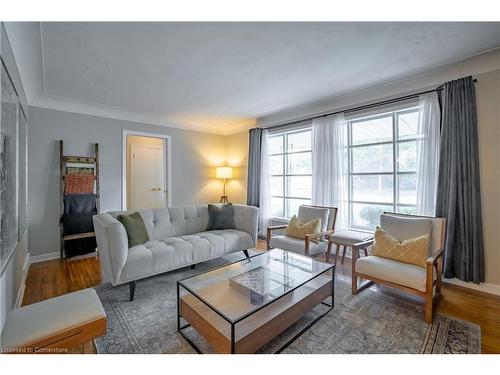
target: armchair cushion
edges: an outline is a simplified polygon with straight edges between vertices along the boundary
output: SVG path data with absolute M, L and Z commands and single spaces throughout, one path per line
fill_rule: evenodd
M 355 270 L 356 272 L 364 275 L 373 277 L 377 279 L 391 282 L 424 292 L 426 291 L 426 269 L 412 264 L 403 263 L 398 261 L 377 256 L 370 255 L 370 256 L 361 258 L 356 261 Z
M 275 236 L 270 239 L 269 245 L 274 248 L 278 248 L 300 254 L 305 254 L 305 241 L 302 239 L 298 239 L 284 235 L 282 236 Z M 329 242 L 323 241 L 317 242 L 319 243 L 310 242 L 309 255 L 315 255 L 326 251 L 326 248 Z
M 425 234 L 416 238 L 411 239 L 407 239 L 401 242 L 379 227 L 377 227 L 375 233 L 375 241 L 373 245 L 372 255 L 383 257 L 405 263 L 412 264 L 423 267 L 425 267 L 429 251 L 429 234 Z
M 329 222 L 330 208 L 313 207 L 305 205 L 300 205 L 297 216 L 298 220 L 302 223 L 307 223 L 315 219 L 320 219 L 321 225 L 320 231 L 322 232 L 332 228 L 327 228 Z
M 295 214 L 290 221 L 286 229 L 285 234 L 288 236 L 304 240 L 307 234 L 315 234 L 320 232 L 321 228 L 321 222 L 319 218 L 311 220 L 311 221 L 303 223 L 299 222 Z
M 385 231 L 398 240 L 402 241 L 415 238 L 427 234 L 432 238 L 432 222 L 430 218 L 414 217 L 408 217 L 389 214 L 382 214 L 380 217 L 380 227 Z M 428 256 L 432 254 L 430 246 Z

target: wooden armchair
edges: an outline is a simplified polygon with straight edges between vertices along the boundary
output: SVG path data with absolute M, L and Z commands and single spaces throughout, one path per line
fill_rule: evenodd
M 372 245 L 373 240 L 357 244 L 353 252 L 352 267 L 352 294 L 355 295 L 375 283 L 381 284 L 396 288 L 423 298 L 425 307 L 425 319 L 428 323 L 432 323 L 433 307 L 441 295 L 441 286 L 443 263 L 443 255 L 446 226 L 446 219 L 393 213 L 385 213 L 381 216 L 380 227 L 396 238 L 401 241 L 419 236 L 426 233 L 430 233 L 430 243 L 429 256 L 426 262 L 426 268 L 372 255 L 367 257 L 359 258 L 357 249 Z M 358 277 L 366 280 L 358 287 Z
M 273 231 L 286 229 L 287 224 L 271 226 L 267 228 L 267 249 L 278 248 L 309 256 L 318 254 L 322 252 L 330 252 L 332 244 L 329 240 L 329 235 L 334 233 L 337 213 L 338 209 L 334 207 L 330 207 L 310 205 L 301 205 L 299 209 L 297 217 L 300 222 L 304 223 L 318 218 L 321 219 L 322 228 L 320 233 L 306 235 L 304 240 L 284 235 L 273 236 Z

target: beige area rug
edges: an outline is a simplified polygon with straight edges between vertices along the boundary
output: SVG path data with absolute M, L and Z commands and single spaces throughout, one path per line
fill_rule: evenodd
M 356 296 L 351 296 L 350 285 L 338 278 L 335 284 L 335 308 L 289 346 L 283 353 L 305 354 L 390 353 L 478 354 L 481 349 L 480 329 L 478 325 L 436 314 L 433 325 L 428 325 L 423 319 L 422 307 L 389 295 L 368 289 Z M 108 334 L 96 340 L 97 353 L 196 353 L 176 329 L 176 281 L 188 276 L 243 257 L 242 252 L 199 264 L 195 270 L 185 268 L 161 275 L 138 281 L 134 302 L 129 302 L 129 285 L 114 287 L 108 284 L 99 286 L 96 289 L 108 316 Z M 321 304 L 260 350 L 259 353 L 273 353 L 323 311 L 326 307 Z M 206 343 L 193 329 L 189 328 L 185 332 L 202 351 L 210 353 L 211 349 Z

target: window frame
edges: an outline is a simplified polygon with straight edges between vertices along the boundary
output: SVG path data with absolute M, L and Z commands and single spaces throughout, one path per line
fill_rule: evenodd
M 348 164 L 348 200 L 347 204 L 348 210 L 348 227 L 355 230 L 373 232 L 372 228 L 365 226 L 354 224 L 353 217 L 353 208 L 354 204 L 359 204 L 385 206 L 392 206 L 392 212 L 400 212 L 400 208 L 405 207 L 416 208 L 416 204 L 400 203 L 399 175 L 416 175 L 416 169 L 411 171 L 399 171 L 399 145 L 403 143 L 418 142 L 420 138 L 419 134 L 399 140 L 399 127 L 398 116 L 409 113 L 419 112 L 418 106 L 412 105 L 405 108 L 390 110 L 378 114 L 355 117 L 348 120 L 348 125 L 347 129 L 348 133 Z M 392 144 L 392 172 L 353 172 L 353 149 L 361 147 L 383 145 Z M 385 202 L 353 200 L 353 176 L 393 176 L 392 187 L 392 202 Z M 373 142 L 353 145 L 352 130 L 352 124 L 358 122 L 381 118 L 391 117 L 392 125 L 392 141 Z
M 272 184 L 270 184 L 270 198 L 278 198 L 282 200 L 282 207 L 283 217 L 271 215 L 272 220 L 283 221 L 289 221 L 289 206 L 288 201 L 292 199 L 297 200 L 303 200 L 305 204 L 310 204 L 312 197 L 302 197 L 289 195 L 289 186 L 288 179 L 291 177 L 309 177 L 311 180 L 311 188 L 312 186 L 312 164 L 311 166 L 311 174 L 297 173 L 290 173 L 288 159 L 289 155 L 305 154 L 309 154 L 312 162 L 312 126 L 308 125 L 297 129 L 280 131 L 274 134 L 269 134 L 269 138 L 273 138 L 282 137 L 283 150 L 279 153 L 268 153 L 267 157 L 270 159 L 273 156 L 282 156 L 282 174 L 270 174 L 270 179 L 278 177 L 282 179 L 282 195 L 272 195 L 271 188 Z M 311 148 L 307 150 L 295 151 L 288 151 L 288 137 L 293 134 L 309 132 L 311 136 Z

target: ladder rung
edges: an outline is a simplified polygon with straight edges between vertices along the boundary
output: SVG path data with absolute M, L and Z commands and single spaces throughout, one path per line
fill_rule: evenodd
M 63 159 L 66 163 L 78 163 L 91 164 L 95 164 L 96 159 L 94 157 L 90 157 L 70 156 L 64 156 Z
M 63 236 L 63 240 L 71 240 L 80 239 L 84 238 L 95 237 L 95 232 L 86 232 L 82 233 L 74 234 Z

